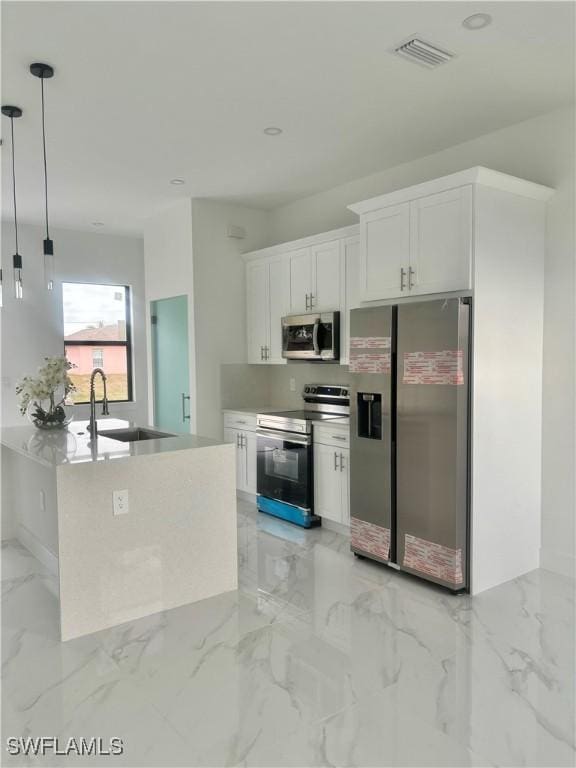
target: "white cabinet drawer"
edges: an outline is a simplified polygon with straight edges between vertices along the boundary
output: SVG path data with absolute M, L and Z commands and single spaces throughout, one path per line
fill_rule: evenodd
M 349 427 L 342 425 L 334 425 L 333 427 L 325 426 L 314 426 L 314 443 L 343 448 L 348 448 L 350 443 L 349 434 Z
M 239 429 L 247 431 L 256 431 L 257 426 L 256 421 L 256 413 L 228 412 L 224 414 L 224 429 L 230 428 Z

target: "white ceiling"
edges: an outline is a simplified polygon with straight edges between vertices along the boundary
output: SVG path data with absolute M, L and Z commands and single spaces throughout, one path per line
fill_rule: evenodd
M 574 5 L 570 2 L 460 2 L 2 2 L 2 103 L 21 105 L 25 116 L 16 122 L 18 199 L 22 221 L 42 220 L 42 183 L 38 81 L 28 73 L 29 63 L 40 60 L 54 65 L 57 76 L 46 83 L 51 218 L 54 225 L 85 229 L 97 220 L 106 223 L 102 231 L 141 232 L 143 223 L 157 208 L 182 195 L 230 199 L 266 209 L 443 148 L 570 103 L 574 94 Z M 453 61 L 431 71 L 390 54 L 390 48 L 414 33 L 457 54 Z M 3 215 L 10 215 L 8 119 L 3 117 Z M 460 22 L 469 14 L 481 11 L 493 15 L 492 25 L 480 31 L 465 31 Z M 271 138 L 261 132 L 270 125 L 283 127 L 283 135 Z M 186 186 L 176 187 L 168 183 L 173 176 L 186 178 Z

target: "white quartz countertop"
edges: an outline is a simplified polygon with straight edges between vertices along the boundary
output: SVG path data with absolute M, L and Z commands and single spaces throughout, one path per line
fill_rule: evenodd
M 0 434 L 0 441 L 2 445 L 47 467 L 55 467 L 63 465 L 122 459 L 145 455 L 160 454 L 184 450 L 204 448 L 223 444 L 225 442 L 189 434 L 130 442 L 125 442 L 99 435 L 96 441 L 92 441 L 87 431 L 88 421 L 73 421 L 66 430 L 44 431 L 31 426 L 4 427 Z M 163 431 L 152 427 L 114 418 L 98 418 L 98 430 L 125 429 L 138 427 L 158 431 Z

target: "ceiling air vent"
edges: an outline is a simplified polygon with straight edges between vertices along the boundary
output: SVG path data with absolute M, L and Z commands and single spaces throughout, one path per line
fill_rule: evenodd
M 452 59 L 455 55 L 450 53 L 416 37 L 412 37 L 394 49 L 395 53 L 402 57 L 429 68 L 434 68 Z

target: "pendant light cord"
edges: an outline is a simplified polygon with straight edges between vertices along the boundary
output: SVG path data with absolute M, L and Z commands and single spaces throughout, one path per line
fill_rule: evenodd
M 13 187 L 13 198 L 14 216 L 15 238 L 15 244 L 16 254 L 18 254 L 18 237 L 17 214 L 16 189 L 15 166 L 15 155 L 14 132 L 14 118 L 10 117 L 11 125 L 11 133 L 12 155 L 12 165 Z
M 43 149 L 44 178 L 45 194 L 45 207 L 46 229 L 46 238 L 49 239 L 48 205 L 48 193 L 47 170 L 46 144 L 45 127 L 45 111 L 44 88 L 44 78 L 40 76 L 41 86 L 41 95 L 42 117 L 42 127 Z

